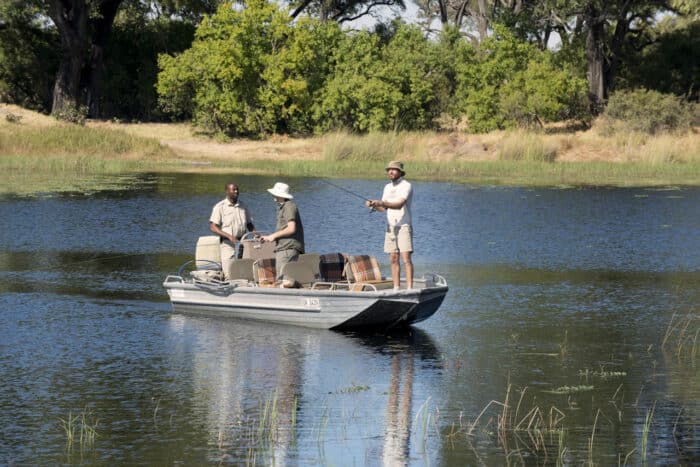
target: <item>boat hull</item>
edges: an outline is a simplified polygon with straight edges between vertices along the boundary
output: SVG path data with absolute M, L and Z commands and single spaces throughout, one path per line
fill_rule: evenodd
M 388 328 L 405 326 L 425 320 L 437 311 L 447 292 L 447 286 L 424 286 L 416 289 L 395 291 L 391 290 L 365 291 L 302 289 L 286 289 L 231 285 L 214 287 L 196 283 L 166 279 L 164 285 L 169 294 L 174 312 L 178 313 L 253 320 L 325 329 L 371 328 Z

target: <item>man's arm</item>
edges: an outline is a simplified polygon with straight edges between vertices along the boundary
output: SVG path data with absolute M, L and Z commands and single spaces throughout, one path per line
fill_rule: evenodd
M 229 240 L 230 242 L 234 243 L 238 240 L 233 235 L 229 234 L 221 229 L 216 223 L 210 221 L 210 229 L 213 233 Z
M 365 202 L 365 206 L 373 208 L 381 213 L 387 209 L 401 209 L 405 204 L 407 200 L 406 198 L 401 198 L 400 200 L 391 202 L 387 201 L 379 200 L 368 200 Z
M 280 238 L 287 237 L 293 235 L 296 231 L 296 224 L 295 220 L 289 220 L 285 228 L 271 234 L 261 237 L 262 241 L 266 241 L 271 242 L 276 240 Z

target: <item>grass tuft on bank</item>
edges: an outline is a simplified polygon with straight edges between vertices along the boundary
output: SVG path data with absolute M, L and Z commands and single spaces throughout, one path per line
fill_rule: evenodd
M 72 171 L 84 173 L 109 173 L 133 170 L 172 159 L 175 154 L 157 140 L 128 134 L 123 131 L 63 124 L 43 127 L 36 127 L 12 124 L 0 126 L 0 167 L 4 170 L 56 172 Z

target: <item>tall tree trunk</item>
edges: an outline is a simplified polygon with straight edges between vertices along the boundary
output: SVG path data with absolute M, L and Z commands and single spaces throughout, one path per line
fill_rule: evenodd
M 487 38 L 489 22 L 488 6 L 486 0 L 478 0 L 477 27 L 479 34 L 479 41 L 482 42 Z
M 439 9 L 440 13 L 440 19 L 442 28 L 444 29 L 448 22 L 448 18 L 446 0 L 438 0 Z
M 81 90 L 80 84 L 82 71 L 85 65 L 88 46 L 87 34 L 88 8 L 84 1 L 77 0 L 62 2 L 58 0 L 51 0 L 50 15 L 59 32 L 61 40 L 61 59 L 54 87 L 54 92 L 52 106 L 52 113 L 57 114 L 67 109 L 79 107 Z
M 101 113 L 100 105 L 102 76 L 104 68 L 104 60 L 105 50 L 111 33 L 114 20 L 120 4 L 122 0 L 105 0 L 99 6 L 98 15 L 93 24 L 93 33 L 88 66 L 85 70 L 85 81 L 87 89 L 87 100 L 88 116 L 95 118 L 99 117 Z
M 586 50 L 589 88 L 589 104 L 593 112 L 596 113 L 600 110 L 607 96 L 605 61 L 604 47 L 605 33 L 604 29 L 605 23 L 600 14 L 593 6 L 590 6 L 587 12 L 587 27 Z

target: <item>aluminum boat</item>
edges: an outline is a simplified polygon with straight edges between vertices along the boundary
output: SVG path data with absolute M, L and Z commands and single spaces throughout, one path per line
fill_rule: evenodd
M 163 284 L 169 295 L 174 312 L 179 313 L 238 318 L 327 329 L 374 328 L 386 329 L 406 326 L 423 321 L 431 316 L 438 310 L 448 291 L 447 281 L 440 274 L 429 273 L 415 280 L 411 289 L 406 289 L 403 278 L 399 289 L 394 289 L 391 280 L 381 276 L 376 260 L 372 256 L 335 253 L 327 255 L 313 254 L 301 255 L 300 260 L 285 269 L 285 282 L 275 281 L 274 258 L 245 257 L 233 262 L 226 281 L 217 266 L 216 260 L 202 260 L 198 244 L 198 259 L 183 265 L 177 275 L 168 275 Z M 184 272 L 188 264 L 211 266 Z M 212 249 L 212 257 L 217 257 Z

